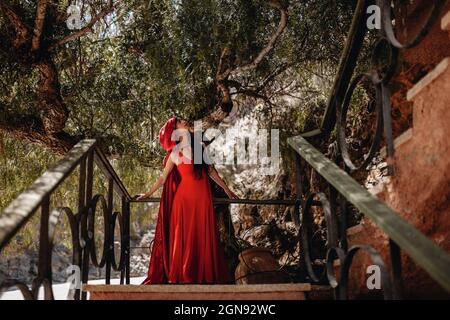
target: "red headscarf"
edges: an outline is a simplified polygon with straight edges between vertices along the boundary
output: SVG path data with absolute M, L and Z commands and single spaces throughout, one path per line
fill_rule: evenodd
M 172 140 L 172 135 L 176 128 L 177 118 L 173 117 L 166 122 L 164 126 L 160 129 L 159 134 L 160 143 L 163 148 L 169 153 L 175 147 L 176 143 L 176 142 Z
M 161 197 L 159 210 L 156 227 L 155 234 L 151 251 L 151 255 L 147 278 L 142 284 L 160 284 L 167 283 L 169 260 L 169 227 L 170 217 L 174 196 L 180 180 L 180 176 L 175 165 L 174 167 L 166 179 Z M 164 167 L 171 152 L 177 142 L 172 140 L 172 135 L 176 128 L 177 118 L 173 117 L 167 121 L 165 125 L 160 130 L 159 134 L 160 144 L 168 153 L 164 160 Z

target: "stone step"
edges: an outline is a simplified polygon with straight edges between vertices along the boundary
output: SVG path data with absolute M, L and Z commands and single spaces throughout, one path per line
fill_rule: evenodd
M 288 284 L 262 284 L 240 285 L 88 285 L 83 285 L 83 290 L 89 293 L 90 300 L 306 300 L 306 294 L 312 290 L 310 283 L 290 283 Z
M 440 63 L 430 72 L 422 79 L 412 88 L 408 91 L 407 98 L 408 101 L 412 101 L 420 93 L 431 86 L 438 78 L 444 75 L 447 70 L 448 72 L 450 58 L 448 56 Z
M 412 139 L 413 135 L 413 129 L 411 128 L 404 132 L 394 140 L 394 146 L 395 150 L 398 150 L 401 146 L 405 144 Z M 385 145 L 380 151 L 380 155 L 382 158 L 386 158 L 387 156 L 387 151 Z
M 407 95 L 407 99 L 414 102 L 413 109 L 413 127 L 406 131 L 394 140 L 395 151 L 396 153 L 395 159 L 396 167 L 406 165 L 421 170 L 421 165 L 429 166 L 433 164 L 434 160 L 443 157 L 447 157 L 448 147 L 447 138 L 450 133 L 448 124 L 450 117 L 450 57 L 447 57 L 420 81 L 414 87 L 410 89 Z M 386 149 L 382 148 L 380 154 L 382 157 L 386 157 Z M 422 163 L 425 157 L 427 158 L 426 163 Z M 410 175 L 414 171 L 409 171 Z
M 448 156 L 450 152 L 450 124 L 450 57 L 447 57 L 408 92 L 408 100 L 413 101 L 413 127 L 397 138 L 395 142 L 395 176 L 393 181 L 394 185 L 390 193 L 389 199 L 385 199 L 396 211 L 413 211 L 419 209 L 410 203 L 427 203 L 440 194 L 448 183 L 447 173 L 450 168 L 450 161 Z
M 447 123 L 450 116 L 448 105 L 450 105 L 450 56 L 444 59 L 431 71 L 409 90 L 407 94 L 407 101 L 414 101 L 413 112 L 413 128 L 411 128 L 395 139 L 394 144 L 396 152 L 396 162 L 398 163 L 401 158 L 407 158 L 408 161 L 414 162 L 417 155 L 416 148 L 422 144 L 426 143 L 424 136 L 429 139 L 438 138 L 443 138 L 441 132 L 436 128 L 443 128 L 447 127 Z M 441 28 L 450 32 L 450 10 L 441 20 Z M 381 156 L 386 158 L 386 148 L 381 149 Z M 429 135 L 433 131 L 437 132 L 438 137 L 433 137 Z
M 415 51 L 424 57 L 428 57 L 434 48 L 440 49 L 437 55 L 441 61 L 437 66 L 408 91 L 407 99 L 413 103 L 413 127 L 395 139 L 394 175 L 372 188 L 370 192 L 384 202 L 395 211 L 405 220 L 417 228 L 427 237 L 445 250 L 450 252 L 449 232 L 450 228 L 450 208 L 449 204 L 450 178 L 450 91 L 450 53 L 432 38 L 429 43 L 431 47 Z M 433 299 L 449 296 L 431 278 L 408 257 L 402 255 L 403 297 L 408 298 Z M 389 239 L 368 217 L 363 217 L 359 226 L 348 233 L 348 247 L 363 244 L 372 246 L 383 258 L 386 263 L 390 261 Z M 352 263 L 353 274 L 349 281 L 350 299 L 368 296 L 366 284 L 367 276 L 365 270 L 374 263 L 368 255 L 358 255 Z M 442 29 L 450 32 L 450 11 L 441 20 Z M 440 32 L 433 31 L 433 35 L 448 42 L 448 38 Z M 384 147 L 380 154 L 385 158 L 386 152 Z M 431 63 L 436 64 L 437 58 Z
M 447 240 L 450 227 L 450 208 L 448 204 L 450 185 L 450 127 L 450 57 L 446 57 L 430 72 L 408 91 L 407 99 L 413 103 L 413 124 L 411 128 L 395 140 L 395 174 L 385 183 L 379 185 L 373 193 L 395 211 L 404 219 L 413 225 L 429 238 L 444 249 L 448 251 L 450 247 Z M 388 240 L 383 233 L 373 226 L 371 222 L 363 219 L 364 232 L 349 237 L 348 241 L 349 245 L 364 243 L 370 244 L 380 252 L 384 257 L 388 257 Z M 421 287 L 433 288 L 434 284 L 430 279 L 411 263 L 411 269 L 403 273 L 406 280 L 410 282 L 420 280 L 423 284 L 415 286 L 410 284 L 411 291 L 419 292 Z M 450 12 L 442 20 L 442 28 L 450 31 Z M 371 262 L 364 257 L 365 261 L 353 264 L 363 269 Z
M 447 57 L 408 92 L 408 100 L 414 102 L 413 111 L 413 132 L 408 133 L 408 144 L 414 144 L 412 152 L 418 155 L 417 151 L 420 146 L 423 154 L 437 158 L 448 156 L 448 136 L 450 132 L 449 128 L 450 110 L 450 57 Z
M 450 80 L 450 57 L 447 57 L 413 87 L 407 92 L 407 101 L 414 101 L 413 112 L 413 127 L 407 130 L 394 140 L 394 144 L 396 155 L 396 162 L 398 165 L 399 159 L 407 157 L 409 161 L 416 161 L 411 157 L 410 153 L 416 153 L 415 145 L 413 149 L 408 145 L 417 143 L 422 144 L 427 142 L 423 140 L 433 139 L 432 135 L 438 135 L 435 139 L 443 137 L 440 129 L 448 127 L 447 123 L 450 116 Z M 386 146 L 380 150 L 380 156 L 386 159 Z M 408 155 L 404 155 L 405 151 Z
M 444 16 L 441 21 L 441 26 L 442 30 L 450 32 L 450 11 L 444 15 Z

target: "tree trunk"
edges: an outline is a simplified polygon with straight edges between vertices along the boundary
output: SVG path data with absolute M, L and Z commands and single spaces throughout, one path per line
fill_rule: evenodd
M 69 113 L 67 108 L 64 103 L 60 93 L 60 86 L 56 67 L 48 55 L 47 57 L 35 64 L 40 73 L 40 79 L 38 85 L 38 91 L 39 103 L 41 106 L 43 112 L 42 119 L 44 130 L 50 134 L 55 133 L 62 132 L 65 126 Z

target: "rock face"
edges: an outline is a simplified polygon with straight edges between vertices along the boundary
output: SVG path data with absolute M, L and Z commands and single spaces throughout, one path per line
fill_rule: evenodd
M 32 283 L 33 278 L 37 276 L 37 269 L 38 253 L 35 251 L 27 252 L 22 255 L 10 258 L 5 258 L 3 255 L 0 259 L 0 279 L 10 278 L 19 279 L 27 283 Z
M 449 138 L 450 132 L 450 50 L 446 50 L 447 57 L 441 57 L 441 62 L 408 92 L 408 100 L 413 103 L 413 127 L 396 140 L 395 175 L 389 180 L 380 185 L 374 193 L 396 211 L 405 219 L 446 251 L 450 253 L 450 142 Z M 446 298 L 450 296 L 409 258 L 403 254 L 402 261 L 404 296 L 411 298 Z M 349 237 L 350 244 L 370 244 L 381 253 L 386 263 L 390 262 L 388 238 L 375 226 L 368 219 L 364 219 L 361 225 L 361 230 Z M 363 296 L 368 293 L 364 286 L 367 276 L 365 271 L 368 265 L 372 264 L 368 257 L 360 255 L 354 263 L 351 281 L 351 292 L 354 297 Z M 428 45 L 438 47 L 437 52 L 441 52 L 443 45 L 432 41 L 442 37 L 432 33 Z M 418 49 L 425 54 L 434 47 Z M 450 31 L 450 24 L 443 23 L 443 28 Z M 450 13 L 442 20 L 450 21 Z M 450 42 L 447 36 L 445 40 L 447 44 Z
M 155 233 L 155 226 L 152 226 L 149 230 L 145 232 L 140 240 L 135 242 L 131 246 L 136 248 L 131 248 L 130 265 L 130 275 L 133 277 L 141 277 L 147 274 L 150 258 L 150 249 Z
M 251 247 L 268 248 L 282 267 L 293 266 L 298 262 L 299 248 L 296 237 L 298 231 L 292 219 L 293 207 L 274 205 L 257 206 L 253 205 L 231 205 L 230 209 L 232 222 L 237 243 L 236 259 L 239 253 Z M 254 164 L 240 164 L 236 161 L 232 164 L 215 165 L 219 172 L 226 177 L 230 177 L 227 181 L 231 189 L 235 191 L 241 198 L 254 199 L 292 199 L 294 195 L 294 175 L 288 174 L 286 170 L 286 163 L 281 162 L 281 153 L 279 170 L 269 171 L 260 158 Z M 216 147 L 225 154 L 234 149 L 233 142 L 245 136 L 247 140 L 249 155 L 254 144 L 259 139 L 260 129 L 266 129 L 266 122 L 259 118 L 260 111 L 258 106 L 252 105 L 250 113 L 243 110 L 244 114 L 240 114 L 238 118 L 234 120 L 232 124 L 224 124 L 219 128 L 224 134 L 228 130 L 233 133 L 227 142 Z M 239 261 L 235 261 L 235 268 Z M 271 138 L 269 134 L 267 141 Z
M 38 271 L 38 251 L 29 249 L 18 256 L 10 257 L 0 256 L 0 279 L 17 279 L 27 284 L 31 284 L 33 280 L 37 275 Z M 150 250 L 149 248 L 154 236 L 155 228 L 151 228 L 143 234 L 143 236 L 131 242 L 130 273 L 131 277 L 141 277 L 146 275 L 148 268 L 150 256 Z M 54 246 L 52 257 L 52 274 L 54 283 L 65 283 L 68 279 L 68 273 L 67 268 L 72 265 L 72 252 L 71 248 L 59 244 Z M 105 270 L 96 268 L 91 266 L 89 273 L 89 280 L 105 279 Z M 112 270 L 111 277 L 116 278 L 120 277 L 120 273 Z
M 37 250 L 28 249 L 20 255 L 12 257 L 8 257 L 2 256 L 0 259 L 0 278 L 4 278 L 17 279 L 27 284 L 31 284 L 38 273 L 38 262 L 39 254 Z M 72 249 L 60 244 L 54 246 L 52 254 L 52 279 L 54 283 L 63 283 L 67 282 L 69 275 L 67 270 L 72 264 Z M 90 268 L 90 279 L 100 279 L 104 277 L 104 272 L 95 268 Z

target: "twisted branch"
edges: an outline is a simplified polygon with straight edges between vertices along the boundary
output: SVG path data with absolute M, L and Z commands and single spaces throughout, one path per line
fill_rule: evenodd
M 49 47 L 49 51 L 51 51 L 58 47 L 81 37 L 88 33 L 92 32 L 93 28 L 96 23 L 104 18 L 108 15 L 115 10 L 115 5 L 112 0 L 110 0 L 109 5 L 93 18 L 91 20 L 87 25 L 78 31 L 75 32 L 70 34 L 62 39 L 58 40 L 57 42 L 53 44 Z
M 246 72 L 256 69 L 266 56 L 272 51 L 276 44 L 279 38 L 280 38 L 287 26 L 288 20 L 288 13 L 287 9 L 283 6 L 279 0 L 269 0 L 268 3 L 271 7 L 278 9 L 281 15 L 280 21 L 277 29 L 270 39 L 265 48 L 263 48 L 253 61 L 244 65 L 233 68 L 235 69 L 230 68 L 221 74 L 219 76 L 221 81 L 222 80 L 229 78 L 227 77 L 239 75 Z M 221 53 L 224 55 L 227 51 L 225 50 Z M 223 58 L 221 56 L 221 61 Z
M 279 39 L 286 29 L 288 22 L 288 9 L 282 4 L 280 0 L 267 0 L 267 4 L 273 8 L 279 10 L 281 16 L 277 29 L 271 37 L 267 44 L 259 53 L 254 60 L 246 64 L 231 68 L 222 71 L 224 67 L 224 59 L 229 53 L 228 48 L 224 48 L 221 53 L 216 75 L 216 84 L 218 92 L 222 95 L 218 110 L 214 111 L 206 117 L 201 120 L 204 122 L 203 128 L 208 128 L 216 125 L 222 121 L 230 113 L 233 108 L 233 103 L 230 91 L 230 85 L 234 85 L 235 81 L 228 79 L 231 77 L 237 76 L 255 69 L 259 66 L 264 59 L 274 48 Z M 263 85 L 258 87 L 259 90 L 274 79 L 271 77 L 266 80 Z M 262 96 L 257 92 L 248 90 L 250 91 L 241 91 L 253 95 Z
M 39 0 L 37 6 L 35 22 L 34 32 L 32 40 L 32 48 L 31 46 L 32 51 L 36 51 L 39 49 L 43 31 L 44 27 L 45 20 L 47 9 L 48 0 Z

